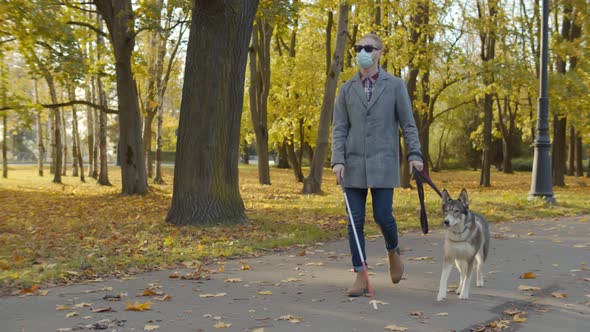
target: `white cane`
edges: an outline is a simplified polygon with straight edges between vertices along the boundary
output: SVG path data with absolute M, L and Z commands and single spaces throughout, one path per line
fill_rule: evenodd
M 346 204 L 348 214 L 355 240 L 357 246 L 361 261 L 365 277 L 367 281 L 367 287 L 369 291 L 370 297 L 371 298 L 370 302 L 373 306 L 374 309 L 378 310 L 377 304 L 374 297 L 374 292 L 371 284 L 369 279 L 368 270 L 358 236 L 349 203 L 345 189 L 341 183 L 340 185 L 343 192 Z

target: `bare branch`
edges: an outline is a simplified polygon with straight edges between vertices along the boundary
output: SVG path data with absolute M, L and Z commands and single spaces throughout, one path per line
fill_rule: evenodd
M 76 25 L 86 27 L 100 35 L 106 38 L 110 37 L 107 34 L 91 24 L 84 22 L 73 21 L 69 21 L 65 24 Z
M 39 104 L 39 106 L 50 109 L 76 105 L 86 105 L 94 108 L 103 111 L 108 114 L 118 114 L 120 111 L 89 102 L 84 100 L 73 100 L 71 101 L 54 104 Z M 5 111 L 17 109 L 22 109 L 27 107 L 31 107 L 30 105 L 24 106 L 26 105 L 14 105 L 10 106 L 6 106 L 0 107 L 0 111 Z

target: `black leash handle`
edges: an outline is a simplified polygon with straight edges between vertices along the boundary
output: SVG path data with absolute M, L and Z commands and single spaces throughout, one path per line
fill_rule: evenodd
M 442 197 L 442 193 L 434 184 L 428 175 L 423 171 L 419 171 L 414 168 L 412 170 L 416 183 L 419 198 L 421 207 L 420 216 L 421 227 L 423 234 L 428 234 L 428 223 L 425 205 L 424 198 L 424 193 L 423 182 L 424 182 L 430 185 L 440 197 Z

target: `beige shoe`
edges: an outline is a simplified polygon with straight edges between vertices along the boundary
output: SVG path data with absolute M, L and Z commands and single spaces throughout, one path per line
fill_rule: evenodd
M 402 278 L 404 270 L 404 266 L 402 262 L 401 257 L 398 250 L 396 251 L 388 251 L 387 254 L 389 265 L 389 270 L 391 279 L 394 284 L 396 284 L 400 282 Z
M 363 271 L 359 272 L 356 272 L 356 278 L 352 286 L 352 287 L 347 290 L 347 295 L 350 297 L 355 297 L 364 296 L 367 292 L 368 294 L 368 284 Z

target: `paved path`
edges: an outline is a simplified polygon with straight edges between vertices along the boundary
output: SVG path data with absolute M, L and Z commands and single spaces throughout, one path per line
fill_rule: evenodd
M 425 237 L 413 231 L 401 236 L 407 279 L 396 285 L 389 283 L 382 238 L 372 238 L 367 247 L 376 299 L 385 303 L 375 310 L 369 305 L 369 298 L 348 299 L 343 293 L 353 280 L 346 241 L 338 241 L 250 259 L 225 261 L 223 272 L 212 274 L 210 280 L 197 281 L 168 278 L 174 270 L 141 274 L 130 280 L 113 280 L 51 289 L 46 296 L 0 297 L 0 331 L 7 332 L 55 331 L 104 329 L 111 331 L 143 331 L 151 325 L 157 325 L 160 331 L 385 331 L 385 326 L 394 325 L 413 331 L 483 331 L 484 325 L 496 326 L 509 325 L 507 331 L 590 331 L 590 216 L 552 220 L 496 224 L 491 227 L 493 240 L 486 270 L 486 284 L 484 288 L 472 287 L 471 299 L 462 301 L 451 293 L 446 301 L 440 303 L 435 300 L 441 268 L 442 231 L 436 230 Z M 144 301 L 153 301 L 152 310 L 140 312 L 125 311 L 126 302 Z M 172 296 L 171 301 L 160 301 L 151 297 L 136 296 L 148 287 Z M 518 316 L 526 318 L 526 322 L 518 323 L 509 315 L 502 313 L 511 309 L 527 312 Z M 103 296 L 127 293 L 122 301 L 105 301 Z M 536 273 L 537 279 L 518 279 L 521 274 L 530 271 Z M 81 307 L 63 311 L 56 310 L 57 305 L 77 305 Z M 540 287 L 539 291 L 519 291 L 519 285 Z M 91 310 L 110 306 L 115 311 L 98 313 Z M 454 270 L 449 283 L 457 284 L 457 274 Z M 566 294 L 567 298 L 555 298 L 556 293 Z M 248 264 L 251 270 L 241 270 L 244 264 Z M 219 270 L 216 265 L 206 267 L 214 271 Z M 220 295 L 215 297 L 200 297 L 207 294 Z M 219 329 L 221 323 L 232 326 Z M 65 317 L 74 311 L 78 316 Z M 180 270 L 181 275 L 192 271 Z

